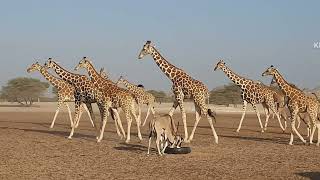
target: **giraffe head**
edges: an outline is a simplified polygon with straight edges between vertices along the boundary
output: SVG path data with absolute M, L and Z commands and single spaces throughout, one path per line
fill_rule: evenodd
M 221 68 L 225 67 L 225 62 L 223 60 L 219 60 L 215 67 L 214 66 L 214 71 L 216 71 L 218 69 L 223 69 Z
M 117 82 L 116 81 L 116 85 L 118 85 L 118 87 L 121 83 L 125 83 L 123 82 L 125 81 L 123 76 L 120 76 Z
M 104 79 L 108 79 L 108 76 L 103 67 L 102 69 L 101 67 L 100 72 L 101 77 L 106 78 Z
M 53 59 L 51 58 L 47 58 L 49 59 L 45 62 L 44 67 L 48 69 L 51 68 L 53 68 L 55 65 L 55 63 Z
M 38 62 L 34 63 L 27 69 L 28 74 L 29 73 L 36 71 L 40 71 L 42 67 Z
M 274 76 L 275 75 L 277 70 L 275 69 L 273 65 L 271 65 L 266 71 L 262 73 L 262 76 L 269 76 L 267 75 Z
M 84 57 L 79 61 L 78 65 L 73 69 L 76 71 L 77 71 L 81 68 L 87 69 L 88 67 L 91 63 L 92 62 L 88 59 L 90 58 Z
M 151 41 L 147 41 L 144 45 L 142 49 L 139 54 L 138 59 L 141 59 L 145 56 L 152 53 L 152 48 Z

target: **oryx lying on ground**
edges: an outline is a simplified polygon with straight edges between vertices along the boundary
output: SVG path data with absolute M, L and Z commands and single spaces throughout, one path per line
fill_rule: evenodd
M 152 137 L 156 137 L 156 144 L 158 151 L 159 155 L 165 154 L 164 153 L 164 152 L 169 142 L 171 148 L 175 147 L 179 148 L 184 139 L 177 135 L 177 129 L 172 118 L 169 114 L 165 114 L 167 115 L 153 117 L 155 118 L 151 120 L 149 125 L 150 129 L 149 139 L 148 154 L 150 153 L 151 139 Z M 160 151 L 160 145 L 162 149 Z

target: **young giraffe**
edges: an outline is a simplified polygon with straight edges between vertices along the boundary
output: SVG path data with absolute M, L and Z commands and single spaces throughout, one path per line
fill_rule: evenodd
M 281 118 L 282 116 L 283 118 L 284 120 L 285 118 L 285 130 L 287 126 L 286 121 L 289 120 L 290 112 L 287 105 L 288 105 L 288 99 L 284 93 L 281 90 L 274 78 L 273 77 L 270 83 L 270 87 L 276 91 L 278 95 L 281 99 L 281 103 L 278 104 L 278 110 Z M 311 133 L 311 128 L 310 130 L 311 123 L 308 116 L 306 116 L 306 113 L 299 113 L 297 117 L 298 125 L 297 123 L 297 128 L 298 130 L 301 124 L 301 119 L 307 126 L 307 137 L 309 137 Z M 291 86 L 296 89 L 303 93 L 305 93 L 295 85 L 291 83 L 289 83 L 290 85 Z
M 125 142 L 128 143 L 130 142 L 130 132 L 132 120 L 132 116 L 134 116 L 135 121 L 136 119 L 139 140 L 142 140 L 142 138 L 140 130 L 140 120 L 136 115 L 135 104 L 136 100 L 134 98 L 131 93 L 124 89 L 120 88 L 113 82 L 100 76 L 100 75 L 95 69 L 89 59 L 85 57 L 83 57 L 83 58 L 75 68 L 75 70 L 82 68 L 86 69 L 91 80 L 96 87 L 101 90 L 109 97 L 110 97 L 112 104 L 112 108 L 122 108 L 123 111 L 127 120 L 127 138 Z M 101 131 L 102 136 L 103 138 L 104 127 Z M 117 116 L 117 119 L 121 122 L 120 118 L 121 117 Z
M 107 74 L 104 69 L 105 68 L 101 68 L 100 71 L 101 78 L 102 77 L 106 79 L 108 79 L 109 78 Z
M 150 54 L 153 58 L 155 62 L 167 77 L 171 80 L 173 84 L 172 86 L 172 90 L 175 96 L 175 101 L 172 107 L 169 112 L 169 115 L 172 116 L 177 106 L 180 106 L 180 110 L 181 110 L 184 128 L 185 138 L 184 136 L 185 142 L 190 142 L 193 138 L 196 128 L 202 115 L 207 117 L 212 130 L 213 135 L 217 144 L 218 142 L 218 137 L 215 130 L 213 125 L 212 118 L 216 118 L 214 116 L 215 113 L 210 109 L 208 107 L 205 100 L 209 97 L 208 89 L 203 83 L 195 79 L 194 79 L 181 69 L 176 67 L 170 63 L 164 58 L 162 56 L 155 47 L 151 45 L 151 41 L 147 41 L 144 45 L 140 53 L 138 58 L 141 59 L 145 56 Z M 193 98 L 196 112 L 196 118 L 194 126 L 190 137 L 188 137 L 188 133 L 186 119 L 186 114 L 184 106 L 184 98 Z
M 56 111 L 52 122 L 50 128 L 53 128 L 54 126 L 55 121 L 62 105 L 66 106 L 68 110 L 71 127 L 73 126 L 71 111 L 67 102 L 70 101 L 74 101 L 74 94 L 75 90 L 74 86 L 71 85 L 65 81 L 54 76 L 49 73 L 46 68 L 42 66 L 37 62 L 33 64 L 27 69 L 28 74 L 35 71 L 39 71 L 45 78 L 47 80 L 57 89 L 58 103 L 57 109 Z M 84 109 L 87 111 L 89 118 L 91 122 L 92 126 L 94 126 L 94 124 L 90 115 L 90 113 L 86 106 L 83 104 Z M 81 107 L 80 118 L 82 113 L 82 108 Z
M 214 69 L 215 70 L 220 69 L 226 74 L 228 78 L 241 88 L 241 96 L 243 100 L 243 111 L 241 119 L 238 128 L 235 132 L 239 132 L 241 128 L 241 126 L 245 116 L 247 105 L 248 103 L 252 104 L 253 108 L 255 111 L 257 115 L 261 129 L 261 132 L 265 132 L 261 121 L 259 110 L 258 112 L 256 105 L 258 104 L 262 104 L 265 112 L 266 114 L 266 122 L 267 122 L 270 116 L 270 110 L 274 113 L 275 113 L 278 119 L 280 126 L 283 131 L 285 130 L 282 125 L 279 114 L 276 109 L 274 96 L 275 92 L 266 87 L 259 82 L 254 81 L 240 76 L 231 71 L 225 64 L 223 60 L 220 60 L 216 65 Z
M 127 80 L 122 77 L 121 75 L 116 84 L 118 85 L 123 84 L 128 90 L 130 92 L 134 95 L 136 99 L 138 104 L 138 108 L 139 112 L 138 117 L 141 117 L 141 106 L 145 103 L 148 107 L 147 113 L 143 123 L 142 126 L 144 126 L 149 115 L 151 109 L 151 111 L 154 117 L 155 113 L 154 108 L 155 98 L 152 94 L 144 90 L 144 88 L 138 86 L 131 83 Z
M 95 123 L 95 118 L 92 108 L 91 103 L 97 103 L 100 111 L 102 121 L 100 122 L 105 122 L 107 119 L 108 114 L 109 116 L 109 110 L 111 113 L 117 113 L 116 110 L 110 110 L 111 102 L 110 99 L 105 96 L 103 92 L 96 88 L 92 82 L 84 75 L 75 74 L 68 71 L 63 68 L 55 62 L 50 57 L 44 66 L 47 68 L 51 68 L 64 80 L 75 87 L 75 113 L 74 124 L 68 138 L 71 139 L 73 135 L 77 124 L 79 120 L 79 115 L 82 102 L 85 103 L 89 111 L 94 123 Z M 97 131 L 97 135 L 98 143 L 100 138 L 99 133 L 101 136 L 101 131 L 98 130 L 96 125 L 96 123 L 94 127 L 95 127 Z
M 310 144 L 312 144 L 313 136 L 316 129 L 317 127 L 318 129 L 318 139 L 317 146 L 319 146 L 320 140 L 320 123 L 317 118 L 319 111 L 319 105 L 316 99 L 307 95 L 299 90 L 293 87 L 288 83 L 286 81 L 277 70 L 272 66 L 270 66 L 262 75 L 262 76 L 266 76 L 268 75 L 273 76 L 280 88 L 285 94 L 289 99 L 288 106 L 289 109 L 291 114 L 291 132 L 289 144 L 292 145 L 293 143 L 293 132 L 298 135 L 302 142 L 306 144 L 306 141 L 300 134 L 297 130 L 295 126 L 295 120 L 296 120 L 299 113 L 302 113 L 307 112 L 309 115 L 310 119 L 312 123 L 312 131 L 310 137 Z

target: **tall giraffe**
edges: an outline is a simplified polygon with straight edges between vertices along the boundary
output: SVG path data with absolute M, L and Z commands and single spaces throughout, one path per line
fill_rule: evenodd
M 123 84 L 128 90 L 130 92 L 134 95 L 136 99 L 138 104 L 138 108 L 139 112 L 138 117 L 141 117 L 141 108 L 142 104 L 146 104 L 148 107 L 147 113 L 143 123 L 142 126 L 144 126 L 149 115 L 151 109 L 151 111 L 154 117 L 155 113 L 154 107 L 155 101 L 155 97 L 150 93 L 144 90 L 144 88 L 138 85 L 133 84 L 131 83 L 127 80 L 122 77 L 124 76 L 120 76 L 116 84 L 118 85 Z
M 278 119 L 281 129 L 284 131 L 280 118 L 278 111 L 276 109 L 275 100 L 274 98 L 275 92 L 268 88 L 264 85 L 259 82 L 256 82 L 252 80 L 248 79 L 247 79 L 236 74 L 228 68 L 223 60 L 220 60 L 216 65 L 214 69 L 215 70 L 220 69 L 225 73 L 228 78 L 241 88 L 241 96 L 243 100 L 243 111 L 241 119 L 237 130 L 235 131 L 239 132 L 241 128 L 241 126 L 245 116 L 247 105 L 248 103 L 252 104 L 253 108 L 256 112 L 261 129 L 261 132 L 265 132 L 261 121 L 259 110 L 258 112 L 256 105 L 258 104 L 262 104 L 265 112 L 266 114 L 266 122 L 267 122 L 270 116 L 270 110 L 274 113 L 275 113 Z
M 295 126 L 295 120 L 296 120 L 299 113 L 302 113 L 307 112 L 309 115 L 310 119 L 312 123 L 312 131 L 310 137 L 310 145 L 312 142 L 314 133 L 317 127 L 318 129 L 318 139 L 317 146 L 319 146 L 320 140 L 320 123 L 317 118 L 320 109 L 317 101 L 315 98 L 308 96 L 304 93 L 297 89 L 291 86 L 282 76 L 277 69 L 276 69 L 272 66 L 271 66 L 264 72 L 263 72 L 262 76 L 266 76 L 269 75 L 273 77 L 276 81 L 283 93 L 289 98 L 288 107 L 290 111 L 291 115 L 291 126 L 290 139 L 289 144 L 292 145 L 293 143 L 293 136 L 294 138 L 293 132 L 298 136 L 303 143 L 306 143 L 306 140 L 302 137 L 298 131 Z
M 215 113 L 210 109 L 208 107 L 205 100 L 209 97 L 208 89 L 203 83 L 193 78 L 181 69 L 176 67 L 167 61 L 151 43 L 151 41 L 147 41 L 144 45 L 140 53 L 138 58 L 141 59 L 147 55 L 151 55 L 155 62 L 167 77 L 171 80 L 173 84 L 172 86 L 172 90 L 175 96 L 175 101 L 172 107 L 169 112 L 169 115 L 172 116 L 176 108 L 179 106 L 181 111 L 183 120 L 185 137 L 184 138 L 186 142 L 190 142 L 193 138 L 196 128 L 202 115 L 207 117 L 209 123 L 211 127 L 214 138 L 216 143 L 218 143 L 218 137 L 215 130 L 213 125 L 212 118 L 216 118 L 214 116 Z M 196 118 L 194 126 L 190 137 L 188 137 L 188 133 L 186 119 L 186 114 L 184 106 L 184 98 L 193 98 L 196 112 Z
M 128 143 L 130 142 L 130 131 L 131 129 L 132 115 L 136 121 L 137 125 L 138 135 L 139 139 L 142 140 L 142 138 L 140 130 L 140 120 L 136 115 L 135 105 L 136 101 L 132 95 L 131 93 L 130 93 L 126 90 L 118 87 L 115 83 L 110 80 L 104 78 L 96 71 L 91 62 L 88 58 L 84 57 L 83 58 L 75 68 L 75 70 L 78 70 L 79 68 L 83 68 L 87 70 L 89 76 L 93 84 L 99 89 L 104 92 L 106 96 L 108 96 L 111 100 L 112 104 L 112 108 L 122 108 L 123 111 L 127 120 L 127 138 L 125 142 Z M 120 118 L 117 114 L 117 119 L 121 122 Z M 102 136 L 103 136 L 104 129 L 101 130 Z
M 37 62 L 33 64 L 27 69 L 28 74 L 29 73 L 36 71 L 38 71 L 43 75 L 45 79 L 51 83 L 57 90 L 58 102 L 57 110 L 56 111 L 52 122 L 50 128 L 53 128 L 54 126 L 55 121 L 62 105 L 66 106 L 68 110 L 71 127 L 73 126 L 73 122 L 72 118 L 71 111 L 67 102 L 70 101 L 74 101 L 74 94 L 75 90 L 74 86 L 71 85 L 65 81 L 54 76 L 48 72 L 46 68 L 42 66 Z M 90 115 L 90 113 L 85 105 L 83 105 L 84 108 L 87 112 L 92 125 L 93 126 L 95 125 L 94 124 Z M 81 117 L 82 112 L 81 110 L 80 115 Z
M 82 102 L 85 103 L 89 111 L 94 123 L 95 123 L 95 117 L 92 108 L 91 103 L 97 103 L 100 111 L 102 122 L 106 121 L 109 114 L 109 109 L 111 105 L 110 98 L 106 98 L 103 92 L 96 88 L 92 82 L 84 75 L 75 74 L 68 71 L 63 68 L 50 58 L 47 61 L 44 66 L 47 68 L 51 68 L 64 80 L 75 87 L 75 113 L 74 124 L 72 127 L 70 134 L 68 138 L 71 139 L 74 133 L 76 127 L 75 124 L 77 124 L 79 120 L 79 115 Z M 101 135 L 101 129 L 99 133 L 96 124 L 95 127 L 97 131 L 97 136 L 98 142 Z

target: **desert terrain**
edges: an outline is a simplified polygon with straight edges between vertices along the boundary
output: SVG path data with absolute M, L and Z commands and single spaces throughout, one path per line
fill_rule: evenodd
M 283 134 L 277 121 L 271 118 L 267 132 L 261 133 L 255 113 L 249 108 L 240 133 L 235 132 L 241 116 L 241 107 L 229 107 L 211 106 L 217 111 L 217 119 L 214 125 L 219 137 L 219 144 L 215 144 L 212 133 L 206 118 L 201 119 L 193 141 L 189 144 L 184 143 L 183 146 L 190 146 L 192 150 L 191 154 L 179 155 L 170 155 L 158 156 L 155 149 L 155 143 L 151 144 L 153 148 L 151 154 L 147 155 L 148 126 L 142 127 L 143 141 L 138 141 L 135 121 L 132 126 L 131 142 L 127 144 L 117 136 L 113 120 L 108 119 L 105 135 L 101 143 L 97 143 L 95 137 L 95 130 L 91 126 L 85 112 L 72 140 L 67 139 L 70 129 L 70 124 L 65 107 L 59 115 L 54 128 L 49 129 L 56 107 L 56 103 L 37 103 L 35 107 L 27 108 L 17 107 L 1 104 L 0 111 L 0 179 L 316 179 L 320 177 L 320 149 L 314 145 L 305 145 L 295 136 L 294 146 L 288 145 L 289 139 L 289 129 Z M 194 123 L 194 116 L 192 106 L 187 104 L 187 115 L 188 129 L 190 134 Z M 159 114 L 169 111 L 171 104 L 161 104 L 156 107 Z M 306 139 L 306 127 L 303 123 L 299 130 Z M 181 115 L 177 108 L 174 117 L 176 121 L 181 121 Z M 178 132 L 183 135 L 182 121 Z M 96 119 L 100 119 L 97 109 L 95 109 Z M 121 116 L 123 124 L 126 129 L 126 120 Z M 142 119 L 146 116 L 144 108 Z

